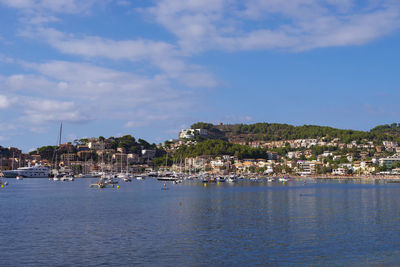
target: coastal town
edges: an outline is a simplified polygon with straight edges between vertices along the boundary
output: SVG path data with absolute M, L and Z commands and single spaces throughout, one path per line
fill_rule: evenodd
M 124 172 L 134 174 L 161 172 L 186 173 L 206 173 L 218 175 L 228 175 L 255 174 L 261 176 L 295 175 L 300 176 L 343 177 L 350 177 L 379 175 L 393 176 L 400 175 L 400 147 L 398 142 L 391 140 L 373 141 L 366 139 L 349 140 L 345 141 L 338 138 L 330 138 L 326 136 L 311 138 L 275 140 L 256 140 L 240 135 L 228 136 L 227 140 L 221 140 L 215 136 L 215 127 L 225 127 L 222 123 L 216 126 L 205 124 L 206 128 L 198 128 L 182 129 L 176 139 L 172 139 L 158 145 L 149 143 L 142 139 L 137 140 L 129 135 L 117 138 L 113 137 L 108 138 L 100 137 L 87 138 L 40 148 L 29 153 L 24 153 L 16 147 L 0 147 L 0 168 L 2 172 L 28 166 L 41 165 L 60 172 L 78 175 L 88 175 L 101 172 L 116 173 Z M 209 153 L 195 150 L 200 145 L 215 148 L 222 145 L 229 146 L 229 149 L 222 148 L 215 152 Z M 250 152 L 238 153 L 237 149 Z

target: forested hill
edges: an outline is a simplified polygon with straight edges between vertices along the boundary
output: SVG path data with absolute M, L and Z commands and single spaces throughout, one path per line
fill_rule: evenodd
M 381 125 L 374 128 L 369 131 L 372 133 L 379 134 L 383 134 L 398 137 L 400 137 L 400 123 L 393 123 L 391 124 Z
M 374 141 L 375 143 L 379 143 L 384 140 L 400 142 L 400 124 L 394 123 L 390 125 L 384 125 L 378 126 L 368 131 L 359 131 L 355 130 L 339 129 L 331 127 L 311 125 L 295 126 L 287 124 L 269 123 L 242 124 L 220 125 L 215 125 L 208 123 L 201 122 L 192 125 L 192 128 L 201 128 L 206 129 L 211 132 L 213 138 L 227 139 L 231 141 L 237 141 L 241 140 L 252 141 L 267 141 L 290 140 L 296 139 L 319 138 L 325 137 L 327 140 L 339 137 L 342 142 L 347 143 L 354 141 L 362 142 L 363 140 Z

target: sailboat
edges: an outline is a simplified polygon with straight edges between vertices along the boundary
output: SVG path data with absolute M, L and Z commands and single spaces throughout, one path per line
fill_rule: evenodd
M 125 182 L 130 182 L 132 181 L 128 174 L 128 156 L 126 157 L 127 159 L 126 169 L 126 173 L 123 173 L 122 170 L 122 154 L 121 152 L 120 163 L 121 163 L 120 166 L 120 172 L 117 177 L 121 179 Z

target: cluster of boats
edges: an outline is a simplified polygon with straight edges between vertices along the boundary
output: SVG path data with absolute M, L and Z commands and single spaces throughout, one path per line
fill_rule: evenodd
M 245 177 L 233 175 L 228 175 L 230 176 L 225 176 L 207 177 L 202 179 L 203 184 L 204 183 L 213 183 L 224 182 L 235 183 L 241 180 L 251 181 L 255 182 L 259 181 L 260 182 L 264 181 L 271 182 L 282 182 L 284 183 L 288 181 L 291 181 L 291 179 L 282 177 L 281 178 L 267 177 Z
M 62 182 L 69 181 L 73 181 L 75 180 L 74 176 L 68 173 L 64 173 L 55 175 L 54 176 L 49 178 L 49 180 L 58 181 L 64 181 Z
M 120 181 L 127 182 L 131 182 L 133 179 L 142 180 L 146 177 L 154 177 L 161 181 L 167 181 L 176 183 L 181 183 L 185 180 L 194 180 L 201 181 L 204 183 L 217 183 L 222 182 L 235 183 L 241 180 L 254 181 L 280 182 L 284 183 L 291 180 L 289 177 L 264 177 L 253 175 L 229 175 L 223 176 L 206 173 L 195 174 L 195 175 L 183 173 L 169 172 L 151 172 L 144 175 L 134 175 L 127 173 L 118 173 L 102 172 L 87 174 L 80 174 L 75 176 L 69 172 L 61 173 L 51 173 L 50 169 L 44 166 L 38 165 L 19 168 L 15 170 L 3 171 L 2 173 L 5 178 L 15 178 L 20 180 L 24 178 L 40 178 L 49 177 L 50 180 L 56 181 L 71 182 L 75 180 L 75 178 L 99 178 L 98 182 L 90 185 L 92 187 L 96 186 L 100 188 L 103 188 L 109 185 L 113 186 Z M 1 185 L 7 182 L 0 182 Z
M 142 176 L 134 176 L 130 174 L 126 173 L 113 174 L 111 173 L 101 173 L 99 180 L 95 183 L 93 183 L 89 186 L 91 187 L 106 188 L 104 187 L 111 186 L 113 187 L 120 182 L 118 181 L 121 180 L 125 182 L 131 182 L 134 177 L 138 180 L 142 180 L 146 179 Z
M 224 176 L 205 173 L 195 175 L 180 173 L 173 173 L 167 172 L 169 173 L 159 173 L 156 175 L 148 175 L 155 177 L 160 181 L 170 181 L 176 183 L 180 183 L 185 180 L 200 180 L 204 183 L 213 183 L 222 182 L 235 183 L 242 180 L 251 181 L 256 181 L 279 182 L 287 182 L 292 180 L 288 177 L 264 177 L 252 175 L 239 175 L 241 176 L 233 175 L 228 175 Z

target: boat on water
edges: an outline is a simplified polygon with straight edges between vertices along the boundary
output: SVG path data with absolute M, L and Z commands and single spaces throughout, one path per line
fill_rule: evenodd
M 158 175 L 158 173 L 153 171 L 154 172 L 150 172 L 146 175 L 149 177 L 157 177 Z
M 90 184 L 90 187 L 98 187 L 99 189 L 104 188 L 107 186 L 107 183 L 104 178 L 100 178 L 97 182 L 98 183 L 94 183 Z
M 63 175 L 60 179 L 60 181 L 74 181 L 74 177 L 73 176 L 69 174 L 67 174 Z
M 179 179 L 177 180 L 176 180 L 172 183 L 176 184 L 179 184 L 183 182 L 183 180 Z
M 108 186 L 114 187 L 114 185 L 117 184 L 109 181 L 111 180 L 107 179 L 106 179 L 102 177 L 95 183 L 90 184 L 89 188 L 96 187 L 99 189 L 102 189 L 107 187 Z M 116 187 L 119 188 L 119 186 Z
M 115 176 L 116 175 L 109 174 L 105 174 L 101 176 L 100 180 L 104 180 L 107 184 L 118 184 L 118 182 L 119 182 Z
M 226 182 L 226 178 L 222 176 L 220 176 L 217 178 L 217 182 Z
M 125 173 L 120 173 L 117 175 L 117 179 L 118 178 L 124 181 L 125 182 L 131 182 L 132 180 L 129 176 L 129 174 Z
M 7 178 L 17 178 L 17 176 L 19 176 L 25 178 L 45 178 L 49 177 L 49 172 L 50 174 L 49 168 L 46 167 L 41 165 L 34 165 L 36 166 L 22 167 L 15 170 L 4 171 L 2 172 L 4 177 Z
M 82 173 L 78 175 L 77 178 L 93 178 L 98 177 L 100 176 L 96 176 L 93 174 L 84 174 Z
M 234 175 L 229 176 L 226 180 L 226 181 L 230 183 L 234 183 L 238 182 L 238 177 Z
M 178 178 L 173 176 L 161 176 L 156 178 L 158 179 L 156 180 L 161 181 L 173 181 L 171 182 L 178 180 Z
M 124 177 L 123 180 L 125 182 L 132 182 L 132 179 L 129 177 Z

